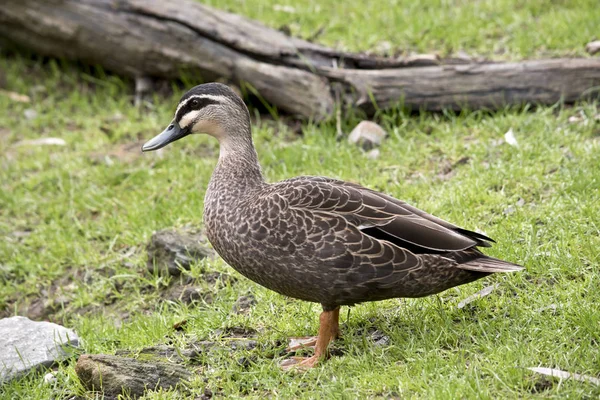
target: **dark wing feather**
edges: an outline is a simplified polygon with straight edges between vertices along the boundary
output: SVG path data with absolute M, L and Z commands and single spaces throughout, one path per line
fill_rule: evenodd
M 495 242 L 494 240 L 482 234 L 461 228 L 457 226 L 423 211 L 402 201 L 390 196 L 361 186 L 353 183 L 337 180 L 332 180 L 332 183 L 340 184 L 341 185 L 355 188 L 358 190 L 369 192 L 386 200 L 404 209 L 409 212 L 449 229 L 468 237 L 477 242 L 477 246 L 484 247 L 490 247 L 489 242 Z
M 469 252 L 461 252 L 455 255 L 453 254 L 452 258 L 457 262 L 457 267 L 464 270 L 489 273 L 521 271 L 524 268 L 520 265 L 509 262 L 484 255 L 477 251 L 476 250 L 477 257 L 467 260 L 463 260 L 464 256 L 462 253 L 467 253 L 467 257 Z

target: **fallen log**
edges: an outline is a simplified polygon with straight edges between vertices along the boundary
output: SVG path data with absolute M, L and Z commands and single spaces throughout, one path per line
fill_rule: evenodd
M 337 98 L 346 105 L 360 107 L 368 113 L 402 102 L 406 108 L 426 110 L 497 108 L 515 104 L 552 104 L 559 101 L 572 102 L 582 98 L 598 97 L 600 90 L 600 59 L 594 58 L 537 60 L 509 63 L 472 62 L 468 60 L 439 60 L 433 56 L 398 58 L 388 58 L 343 52 L 291 37 L 251 20 L 188 0 L 4 0 L 0 12 L 0 41 L 29 49 L 44 55 L 68 58 L 99 65 L 118 73 L 136 78 L 176 78 L 185 73 L 197 76 L 199 82 L 220 79 L 234 83 L 248 85 L 267 101 L 287 112 L 301 116 L 321 119 L 333 114 Z

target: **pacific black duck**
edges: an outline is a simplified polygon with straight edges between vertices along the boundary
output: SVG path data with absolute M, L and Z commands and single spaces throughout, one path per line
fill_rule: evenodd
M 523 269 L 519 265 L 486 256 L 477 247 L 488 247 L 493 240 L 484 235 L 461 228 L 424 212 L 392 197 L 355 184 L 323 177 L 302 176 L 275 183 L 265 183 L 252 140 L 249 113 L 244 103 L 233 91 L 223 84 L 211 83 L 194 87 L 181 98 L 171 124 L 160 134 L 143 145 L 142 151 L 156 150 L 189 134 L 204 133 L 215 137 L 220 142 L 220 155 L 205 195 L 204 214 L 206 233 L 213 247 L 226 262 L 246 277 L 268 288 L 284 295 L 321 304 L 323 308 L 314 356 L 301 360 L 301 366 L 311 367 L 326 353 L 329 342 L 339 335 L 338 320 L 340 306 L 399 297 L 420 297 L 438 293 L 452 287 L 474 281 L 495 272 L 508 272 Z

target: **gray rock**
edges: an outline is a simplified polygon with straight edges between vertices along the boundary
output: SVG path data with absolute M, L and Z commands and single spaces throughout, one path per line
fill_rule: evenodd
M 363 149 L 368 150 L 380 145 L 388 133 L 379 125 L 373 122 L 364 120 L 360 122 L 351 132 L 348 138 L 349 143 L 359 145 L 363 147 Z
M 509 215 L 513 214 L 516 210 L 515 206 L 511 205 L 509 205 L 503 212 L 504 215 Z
M 144 395 L 147 389 L 154 390 L 158 388 L 168 389 L 182 386 L 193 375 L 182 366 L 173 363 L 153 361 L 145 362 L 130 358 L 100 354 L 95 355 L 87 354 L 79 357 L 75 370 L 83 386 L 91 391 L 102 391 L 105 397 L 114 398 L 123 395 L 137 398 Z
M 596 41 L 589 42 L 586 46 L 586 51 L 591 55 L 593 55 L 599 52 L 600 52 L 600 40 L 596 40 Z
M 189 270 L 192 263 L 213 255 L 213 251 L 209 248 L 201 245 L 200 243 L 204 238 L 201 234 L 190 232 L 178 232 L 172 229 L 166 229 L 154 233 L 147 247 L 148 257 L 148 261 L 147 266 L 149 271 L 154 272 L 155 268 L 170 275 L 176 276 L 181 273 L 181 268 Z
M 75 332 L 62 326 L 48 322 L 35 322 L 25 317 L 15 316 L 16 317 L 5 318 L 0 320 L 0 368 L 0 382 L 7 381 L 40 367 L 49 367 L 56 362 L 69 356 L 68 346 L 77 347 L 79 343 L 79 339 Z
M 387 346 L 390 344 L 391 340 L 389 337 L 382 332 L 377 329 L 374 329 L 370 334 L 372 340 L 375 346 Z

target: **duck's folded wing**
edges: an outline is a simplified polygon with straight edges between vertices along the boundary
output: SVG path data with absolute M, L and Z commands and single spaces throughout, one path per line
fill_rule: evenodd
M 360 229 L 364 233 L 377 239 L 389 241 L 414 253 L 444 252 L 465 250 L 477 246 L 486 246 L 491 239 L 479 234 L 465 230 L 415 208 L 391 197 L 354 184 L 318 177 L 302 177 L 292 180 L 281 182 L 278 191 L 287 199 L 289 207 L 318 210 L 337 215 Z
M 462 234 L 476 241 L 478 246 L 483 247 L 491 247 L 490 242 L 494 243 L 495 241 L 491 238 L 485 235 L 462 228 L 423 211 L 405 202 L 383 193 L 377 192 L 371 189 L 365 188 L 357 184 L 338 180 L 337 183 L 341 185 L 354 188 L 361 191 L 366 191 L 399 206 L 400 207 L 421 217 L 429 220 L 437 224 Z

